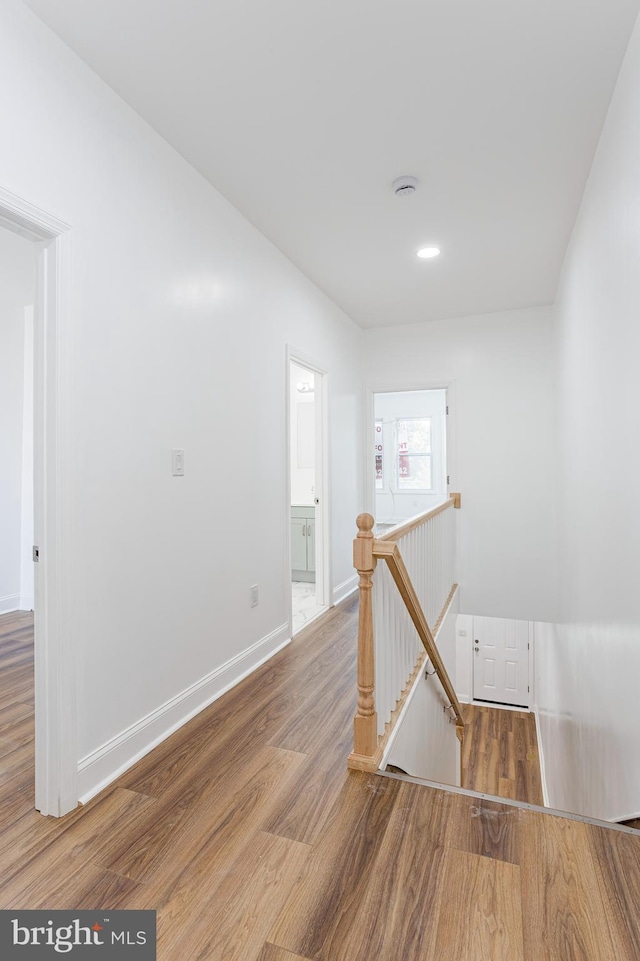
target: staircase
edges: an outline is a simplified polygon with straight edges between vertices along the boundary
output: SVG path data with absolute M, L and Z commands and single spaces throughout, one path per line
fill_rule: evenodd
M 354 723 L 354 746 L 347 763 L 351 769 L 371 772 L 380 769 L 388 758 L 399 730 L 399 723 L 417 696 L 443 767 L 449 769 L 453 755 L 458 784 L 461 770 L 461 747 L 464 737 L 462 709 L 436 640 L 456 610 L 457 586 L 455 578 L 455 539 L 454 508 L 460 508 L 460 494 L 453 494 L 443 504 L 375 537 L 373 516 L 364 512 L 357 519 L 358 534 L 354 542 L 354 564 L 359 576 L 358 668 L 358 705 Z M 433 679 L 428 692 L 421 684 L 423 676 Z

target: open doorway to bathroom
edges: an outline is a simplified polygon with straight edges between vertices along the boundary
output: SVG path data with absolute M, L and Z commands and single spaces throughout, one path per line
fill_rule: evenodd
M 292 616 L 292 633 L 296 634 L 329 606 L 326 597 L 324 517 L 325 509 L 323 458 L 324 453 L 323 374 L 291 358 L 289 372 L 290 504 Z

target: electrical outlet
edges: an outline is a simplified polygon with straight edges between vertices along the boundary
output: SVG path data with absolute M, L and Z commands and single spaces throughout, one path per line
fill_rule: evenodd
M 259 601 L 259 588 L 257 584 L 251 586 L 250 591 L 250 606 L 253 608 L 257 606 Z
M 458 636 L 463 637 L 467 637 L 467 630 L 463 629 L 460 629 L 458 632 Z

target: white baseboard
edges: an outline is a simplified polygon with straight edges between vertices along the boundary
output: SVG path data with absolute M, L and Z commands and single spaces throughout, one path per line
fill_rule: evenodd
M 19 610 L 20 594 L 14 594 L 12 595 L 8 595 L 0 598 L 0 614 L 13 612 Z
M 472 699 L 470 695 L 463 695 L 456 692 L 459 701 L 466 704 L 471 703 Z
M 607 821 L 614 823 L 618 823 L 630 820 L 640 819 L 640 812 L 635 812 L 637 813 L 632 813 L 621 816 L 622 817 L 608 818 Z
M 545 807 L 551 807 L 549 800 L 549 796 L 546 779 L 544 756 L 538 713 L 537 707 L 531 707 L 530 710 L 534 714 L 536 729 L 536 733 L 540 771 L 542 792 L 543 796 L 543 802 Z
M 356 573 L 335 587 L 332 592 L 332 603 L 334 606 L 338 604 L 356 590 L 358 586 L 358 574 Z
M 78 767 L 78 791 L 80 803 L 85 803 L 106 787 L 130 767 L 207 706 L 216 700 L 291 642 L 288 624 L 283 624 L 271 633 L 228 661 L 80 760 Z
M 34 595 L 29 595 L 21 594 L 19 598 L 19 610 L 27 612 L 34 610 Z

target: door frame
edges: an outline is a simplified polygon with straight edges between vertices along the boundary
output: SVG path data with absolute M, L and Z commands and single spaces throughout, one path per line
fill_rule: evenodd
M 68 461 L 70 405 L 69 320 L 71 232 L 69 225 L 49 213 L 0 188 L 0 225 L 34 242 L 37 248 L 36 291 L 34 310 L 34 539 L 39 548 L 39 559 L 34 572 L 35 610 L 34 649 L 35 697 L 35 806 L 42 814 L 59 817 L 75 808 L 78 802 L 77 773 L 78 759 L 77 738 L 76 672 L 69 617 L 70 579 L 65 565 L 68 554 L 65 550 L 71 502 L 67 476 L 61 469 Z
M 445 472 L 449 479 L 447 487 L 448 491 L 457 490 L 457 467 L 455 381 L 451 380 L 408 385 L 399 385 L 395 381 L 384 385 L 366 386 L 365 391 L 365 466 L 364 493 L 367 510 L 375 517 L 375 454 L 373 442 L 375 419 L 375 395 L 379 393 L 406 393 L 418 391 L 445 390 L 448 410 L 445 420 Z
M 289 632 L 291 637 L 293 623 L 291 586 L 291 424 L 290 407 L 291 385 L 291 362 L 296 363 L 314 373 L 315 459 L 316 490 L 314 495 L 318 501 L 315 512 L 316 600 L 318 604 L 327 608 L 331 607 L 330 499 L 329 468 L 329 372 L 313 358 L 287 343 L 285 360 L 286 366 L 285 386 L 286 398 L 285 421 L 285 456 L 286 472 L 285 495 L 286 538 L 285 581 L 288 590 Z

